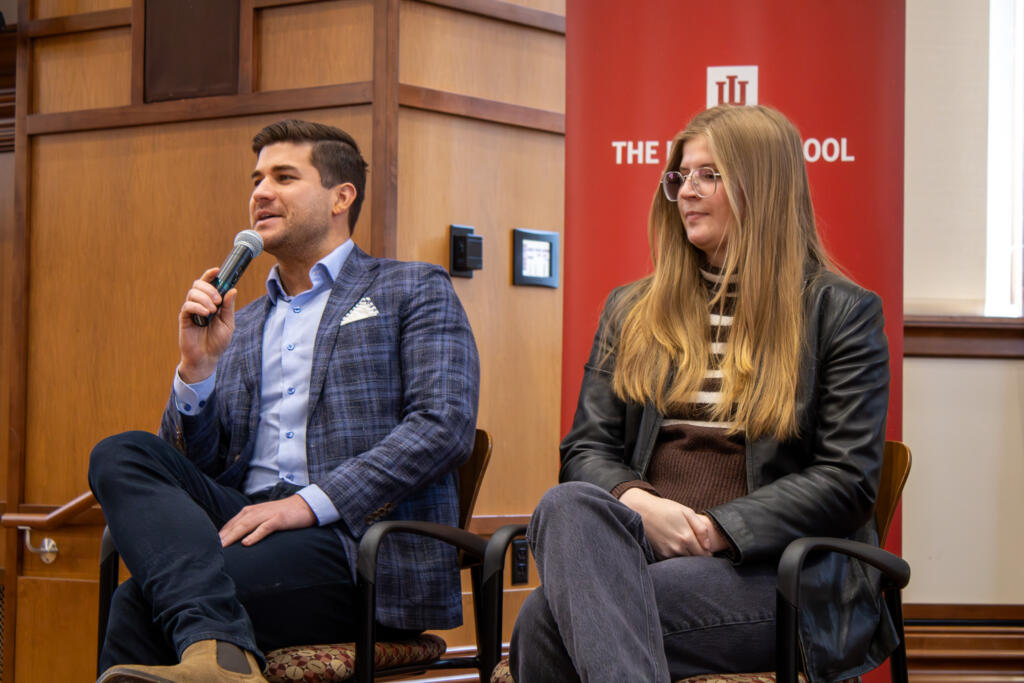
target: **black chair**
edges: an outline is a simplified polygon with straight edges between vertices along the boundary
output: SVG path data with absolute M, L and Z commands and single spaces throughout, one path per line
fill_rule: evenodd
M 907 683 L 908 677 L 900 591 L 909 583 L 910 568 L 906 561 L 878 547 L 850 540 L 824 537 L 812 537 L 794 540 L 785 550 L 780 560 L 777 579 L 776 672 L 729 674 L 704 674 L 683 679 L 675 683 L 793 683 L 805 679 L 800 671 L 800 654 L 797 636 L 801 572 L 807 558 L 813 553 L 836 552 L 856 558 L 880 570 L 885 604 L 899 637 L 899 644 L 889 658 L 893 683 Z M 906 444 L 890 441 L 885 444 L 884 456 L 875 512 L 880 544 L 884 543 L 911 466 L 911 454 Z M 502 659 L 492 673 L 490 683 L 515 683 L 506 660 Z M 510 528 L 506 534 L 524 531 L 524 527 Z M 500 646 L 500 630 L 497 638 Z M 498 616 L 500 629 L 500 610 Z
M 283 648 L 267 653 L 268 666 L 265 674 L 271 683 L 291 681 L 332 681 L 353 680 L 359 683 L 370 683 L 375 676 L 418 672 L 431 669 L 474 668 L 480 672 L 481 680 L 486 680 L 497 662 L 501 650 L 493 647 L 495 610 L 500 624 L 501 571 L 505 559 L 487 561 L 489 546 L 485 539 L 467 530 L 492 449 L 492 439 L 486 431 L 477 429 L 472 455 L 459 469 L 459 527 L 412 521 L 386 521 L 373 524 L 360 541 L 357 560 L 357 588 L 364 627 L 357 643 L 321 644 Z M 378 642 L 375 636 L 375 594 L 377 553 L 383 539 L 390 533 L 416 533 L 444 541 L 460 549 L 460 566 L 471 569 L 478 650 L 475 656 L 442 658 L 447 646 L 437 635 L 425 634 L 406 641 Z M 112 595 L 119 582 L 119 556 L 106 528 L 102 539 L 100 568 L 99 651 L 106 630 Z M 370 652 L 375 653 L 371 658 L 363 655 Z M 497 640 L 500 649 L 500 625 Z

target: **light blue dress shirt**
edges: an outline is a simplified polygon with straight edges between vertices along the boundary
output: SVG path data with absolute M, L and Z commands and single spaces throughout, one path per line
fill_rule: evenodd
M 255 450 L 244 484 L 245 493 L 252 494 L 274 486 L 281 480 L 304 487 L 297 492 L 310 506 L 322 526 L 339 520 L 339 513 L 320 487 L 309 482 L 306 458 L 306 427 L 308 418 L 309 390 L 316 333 L 334 282 L 354 246 L 352 241 L 348 240 L 315 264 L 310 271 L 311 289 L 289 297 L 281 285 L 277 265 L 273 267 L 267 280 L 267 290 L 271 305 L 264 327 L 259 427 L 257 432 Z M 196 384 L 186 384 L 175 372 L 174 395 L 177 408 L 183 415 L 195 415 L 202 409 L 214 388 L 216 373 Z

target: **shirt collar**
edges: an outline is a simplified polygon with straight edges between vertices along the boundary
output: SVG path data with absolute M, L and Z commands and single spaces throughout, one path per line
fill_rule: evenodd
M 320 260 L 310 269 L 309 273 L 313 291 L 331 287 L 341 270 L 354 247 L 353 240 L 349 239 Z M 285 292 L 280 280 L 278 266 L 275 264 L 270 271 L 266 283 L 267 293 L 272 305 L 281 299 L 289 300 L 291 298 Z

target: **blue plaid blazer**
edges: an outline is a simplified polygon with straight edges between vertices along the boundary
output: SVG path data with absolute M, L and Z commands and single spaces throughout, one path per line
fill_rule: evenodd
M 311 483 L 319 485 L 338 509 L 341 518 L 334 526 L 355 570 L 356 545 L 371 523 L 386 519 L 422 520 L 455 525 L 459 519 L 455 468 L 467 459 L 473 446 L 479 387 L 479 361 L 470 326 L 446 273 L 439 266 L 374 258 L 355 247 L 334 283 L 315 340 L 307 428 L 307 466 Z M 253 453 L 259 420 L 263 328 L 271 304 L 265 295 L 238 312 L 232 343 L 219 360 L 214 391 L 200 415 L 183 417 L 170 399 L 162 420 L 160 435 L 179 449 L 205 473 L 223 485 L 240 488 Z M 456 552 L 439 541 L 400 534 L 390 536 L 382 547 L 378 582 L 377 619 L 384 625 L 410 629 L 447 629 L 461 624 L 461 594 Z

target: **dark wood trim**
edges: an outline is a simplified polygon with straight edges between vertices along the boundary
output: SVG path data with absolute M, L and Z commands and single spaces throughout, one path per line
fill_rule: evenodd
M 942 604 L 908 603 L 903 606 L 909 674 L 916 683 L 937 683 L 941 681 L 960 681 L 964 683 L 997 683 L 1022 680 L 1024 676 L 1024 604 Z
M 143 106 L 145 99 L 145 0 L 132 0 L 131 13 L 131 61 L 130 84 L 130 101 L 133 106 Z
M 15 218 L 11 231 L 10 274 L 9 278 L 10 320 L 2 322 L 9 325 L 10 343 L 7 358 L 0 359 L 0 368 L 5 362 L 9 380 L 9 438 L 6 467 L 7 475 L 6 509 L 17 509 L 24 497 L 25 434 L 27 429 L 28 343 L 28 273 L 29 251 L 28 227 L 30 174 L 31 164 L 26 122 L 33 86 L 29 78 L 31 71 L 31 37 L 19 31 L 17 42 L 15 124 L 14 204 Z M 13 674 L 15 670 L 15 640 L 18 604 L 17 595 L 17 578 L 21 570 L 22 548 L 17 530 L 7 530 L 4 535 L 4 587 L 5 595 L 2 654 L 5 670 Z M 30 0 L 18 0 L 18 17 L 30 18 Z
M 286 6 L 304 4 L 308 4 L 316 2 L 321 2 L 324 0 L 253 0 L 253 6 L 257 9 L 262 9 Z
M 561 113 L 506 103 L 407 84 L 400 84 L 399 89 L 399 104 L 403 106 L 433 111 L 563 135 L 565 134 L 565 115 Z
M 8 88 L 0 88 L 0 153 L 9 152 L 14 151 L 15 143 L 15 121 L 16 91 L 14 87 Z
M 963 620 L 986 621 L 1024 621 L 1024 604 L 952 604 L 908 603 L 903 605 L 904 620 L 958 621 Z
M 372 208 L 371 250 L 374 256 L 393 258 L 397 257 L 397 182 L 399 86 L 398 77 L 399 0 L 375 0 L 373 24 L 373 134 L 370 175 L 372 186 L 371 204 Z
M 500 0 L 417 0 L 425 4 L 430 4 L 533 28 L 564 35 L 566 31 L 566 18 L 562 15 L 525 7 L 520 5 Z
M 370 81 L 346 84 L 254 93 L 243 95 L 229 95 L 69 112 L 30 115 L 27 121 L 28 135 L 36 135 L 127 127 L 183 121 L 191 121 L 269 113 L 370 104 L 372 89 Z
M 238 94 L 248 94 L 253 92 L 255 77 L 254 65 L 255 49 L 255 12 L 252 0 L 240 0 L 239 45 Z
M 369 104 L 373 102 L 374 85 L 370 81 L 355 83 L 201 98 L 87 110 L 29 115 L 27 121 L 28 136 L 126 127 L 191 120 L 199 120 L 309 109 L 328 108 Z M 566 118 L 563 114 L 405 84 L 398 86 L 398 105 L 564 135 Z
M 909 315 L 904 317 L 904 357 L 994 358 L 1015 359 L 1024 358 L 1024 318 L 1003 318 L 940 316 L 915 316 Z
M 907 626 L 905 630 L 909 675 L 915 683 L 936 681 L 959 681 L 969 683 L 1021 681 L 1024 677 L 1024 627 Z
M 484 536 L 490 536 L 500 528 L 509 524 L 528 524 L 530 517 L 529 513 L 521 515 L 475 515 L 471 518 L 469 526 L 469 531 Z
M 19 23 L 19 30 L 28 36 L 33 38 L 131 26 L 132 22 L 132 8 L 118 8 L 116 9 L 104 10 L 50 18 L 25 21 Z

